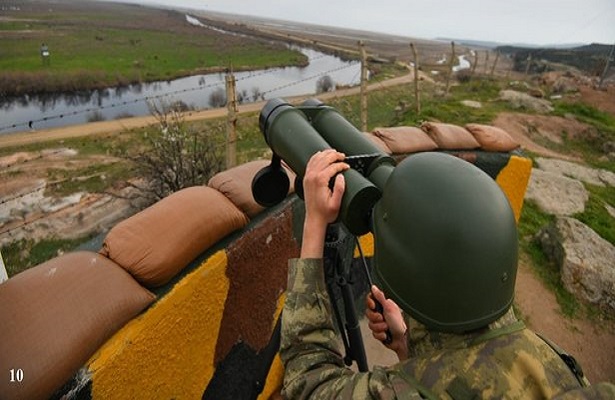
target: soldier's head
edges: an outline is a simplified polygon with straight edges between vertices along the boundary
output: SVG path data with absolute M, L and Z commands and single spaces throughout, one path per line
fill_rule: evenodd
M 381 200 L 374 206 L 373 221 L 375 244 L 375 277 L 382 289 L 407 313 L 429 329 L 444 332 L 464 332 L 488 325 L 504 314 L 512 305 L 517 266 L 517 233 L 514 215 L 507 198 L 494 180 L 477 167 L 456 157 L 439 153 L 423 153 L 408 157 L 397 166 L 386 183 Z

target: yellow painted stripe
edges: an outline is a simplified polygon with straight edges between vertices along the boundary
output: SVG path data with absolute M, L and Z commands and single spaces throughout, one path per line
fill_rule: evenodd
M 258 400 L 265 400 L 273 398 L 277 398 L 276 395 L 280 393 L 283 383 L 284 371 L 284 367 L 278 352 L 276 354 L 267 377 L 266 385 L 260 396 L 259 394 Z
M 368 233 L 358 238 L 362 249 L 364 257 L 372 257 L 374 254 L 374 239 L 372 233 Z M 354 256 L 356 258 L 361 257 L 357 247 L 355 245 Z
M 154 399 L 191 399 L 200 398 L 214 373 L 214 355 L 225 303 L 230 283 L 225 274 L 227 259 L 225 251 L 219 251 L 210 257 L 194 271 L 185 277 L 167 294 L 142 315 L 129 323 L 108 341 L 87 363 L 92 374 L 92 398 L 97 399 L 129 399 L 133 398 Z
M 496 181 L 502 189 L 508 198 L 514 213 L 517 224 L 520 217 L 524 198 L 531 173 L 532 165 L 531 159 L 512 155 L 506 167 L 501 170 L 496 179 Z
M 272 396 L 280 391 L 283 383 L 284 369 L 283 365 L 279 356 L 279 354 L 276 354 L 266 379 L 265 386 L 258 398 L 260 400 L 265 400 L 271 398 Z M 287 293 L 283 292 L 278 301 L 275 314 L 273 321 L 272 332 L 275 327 L 275 325 L 282 311 Z

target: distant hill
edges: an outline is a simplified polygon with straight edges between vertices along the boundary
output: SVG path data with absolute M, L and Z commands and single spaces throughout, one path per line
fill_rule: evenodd
M 612 45 L 594 43 L 571 48 L 536 48 L 512 46 L 498 46 L 496 50 L 511 57 L 514 63 L 514 70 L 523 72 L 527 67 L 528 59 L 531 55 L 530 72 L 538 73 L 560 69 L 564 66 L 571 66 L 591 75 L 599 75 L 603 69 L 612 47 Z

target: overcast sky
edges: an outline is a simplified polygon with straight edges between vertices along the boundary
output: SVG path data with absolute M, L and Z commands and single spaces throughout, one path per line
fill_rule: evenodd
M 615 0 L 404 0 L 260 0 L 125 0 L 130 2 L 163 4 L 248 15 L 260 16 L 334 26 L 347 27 L 427 39 L 439 37 L 493 41 L 505 43 L 556 44 L 567 43 L 589 43 L 596 42 L 611 44 L 615 42 Z

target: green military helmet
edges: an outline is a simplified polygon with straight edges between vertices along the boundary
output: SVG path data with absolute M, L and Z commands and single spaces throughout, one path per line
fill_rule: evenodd
M 375 278 L 381 287 L 404 311 L 430 329 L 443 332 L 464 332 L 484 326 L 496 320 L 508 310 L 513 300 L 517 266 L 517 233 L 514 215 L 507 198 L 493 179 L 473 165 L 456 157 L 440 153 L 422 153 L 408 157 L 397 166 L 386 183 L 381 199 L 373 209 L 373 231 L 375 239 Z

